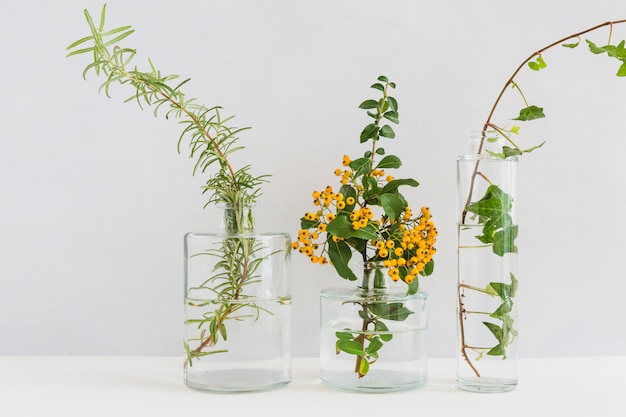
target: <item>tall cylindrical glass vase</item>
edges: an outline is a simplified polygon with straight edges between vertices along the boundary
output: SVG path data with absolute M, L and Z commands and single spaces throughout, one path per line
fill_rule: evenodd
M 184 380 L 186 385 L 195 389 L 219 392 L 238 392 L 267 390 L 285 385 L 291 380 L 291 317 L 290 236 L 285 233 L 260 233 L 253 228 L 251 211 L 247 208 L 226 208 L 224 212 L 224 227 L 213 232 L 189 233 L 185 236 L 184 351 Z
M 460 389 L 478 392 L 503 392 L 513 390 L 518 383 L 517 358 L 517 347 L 518 325 L 517 316 L 518 262 L 516 204 L 518 158 L 514 156 L 504 158 L 488 155 L 475 154 L 461 156 L 457 159 L 458 223 L 458 239 L 457 384 Z

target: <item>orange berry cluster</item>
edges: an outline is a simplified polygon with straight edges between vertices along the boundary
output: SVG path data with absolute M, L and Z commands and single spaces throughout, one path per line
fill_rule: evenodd
M 332 187 L 328 185 L 324 190 L 312 192 L 313 203 L 318 209 L 314 212 L 307 212 L 303 218 L 309 228 L 299 230 L 297 240 L 292 243 L 292 248 L 308 256 L 313 263 L 329 264 L 327 245 L 330 240 L 337 242 L 343 239 L 326 232 L 327 225 L 334 220 L 339 213 L 348 214 L 351 226 L 355 231 L 366 227 L 378 236 L 365 242 L 365 252 L 372 253 L 369 261 L 382 261 L 393 281 L 403 280 L 408 284 L 414 281 L 419 274 L 423 272 L 436 252 L 435 246 L 437 235 L 437 230 L 432 220 L 429 208 L 423 206 L 416 216 L 407 205 L 398 220 L 391 220 L 383 214 L 377 218 L 371 208 L 360 201 L 362 186 L 355 184 L 356 198 L 351 196 L 346 197 L 341 192 L 335 193 Z M 353 175 L 351 170 L 336 169 L 335 174 L 340 177 L 343 185 L 349 182 Z M 382 179 L 385 175 L 383 170 L 374 169 L 369 175 Z M 350 163 L 350 158 L 344 155 L 342 163 L 347 167 Z M 386 181 L 393 181 L 393 177 L 387 176 Z

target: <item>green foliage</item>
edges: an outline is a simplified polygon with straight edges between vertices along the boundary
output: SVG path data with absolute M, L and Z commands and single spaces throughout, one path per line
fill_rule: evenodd
M 518 67 L 507 81 L 497 97 L 484 124 L 479 150 L 495 157 L 502 158 L 518 157 L 541 147 L 544 143 L 524 149 L 515 143 L 512 136 L 520 133 L 520 126 L 514 126 L 509 131 L 493 122 L 492 118 L 505 92 L 511 87 L 521 95 L 525 105 L 512 120 L 523 122 L 528 122 L 545 118 L 544 108 L 534 105 L 530 105 L 515 79 L 521 70 L 527 67 L 534 71 L 539 71 L 548 67 L 542 55 L 548 50 L 558 45 L 571 49 L 576 49 L 580 45 L 581 36 L 601 28 L 619 23 L 626 23 L 626 19 L 613 22 L 607 22 L 554 42 L 532 54 Z M 494 254 L 501 257 L 509 253 L 517 253 L 515 242 L 518 230 L 511 217 L 512 199 L 480 171 L 480 162 L 477 162 L 470 179 L 472 186 L 469 191 L 459 227 L 463 229 L 468 214 L 478 217 L 478 224 L 482 226 L 482 233 L 475 238 L 484 245 L 490 246 Z M 484 354 L 506 358 L 506 350 L 516 335 L 513 319 L 511 313 L 518 284 L 516 277 L 510 272 L 511 283 L 492 282 L 484 289 L 473 287 L 464 283 L 463 277 L 459 276 L 459 290 L 464 289 L 475 291 L 476 296 L 485 295 L 498 297 L 503 301 L 496 310 L 490 313 L 473 311 L 474 314 L 487 314 L 494 320 L 482 322 L 496 340 L 496 345 L 488 349 L 470 346 L 466 343 L 464 327 L 465 313 L 463 297 L 459 297 L 459 321 L 463 356 L 476 375 L 480 377 L 479 372 L 467 355 L 466 349 L 472 349 L 480 352 L 479 360 Z M 619 61 L 620 66 L 615 74 L 620 77 L 626 76 L 626 42 L 622 40 L 616 44 L 612 44 L 609 36 L 609 43 L 605 46 L 600 47 L 590 40 L 586 40 L 590 52 L 597 55 L 604 54 Z M 489 186 L 485 194 L 478 200 L 473 200 L 475 181 L 486 180 Z M 498 150 L 486 149 L 486 145 L 496 144 L 502 148 Z
M 386 303 L 373 300 L 361 303 L 361 309 L 359 314 L 363 321 L 363 330 L 358 332 L 347 329 L 336 333 L 337 340 L 335 345 L 337 354 L 343 353 L 355 356 L 357 361 L 356 370 L 359 377 L 365 376 L 368 372 L 371 366 L 379 358 L 378 353 L 385 343 L 392 340 L 393 336 L 388 327 L 382 320 L 401 321 L 406 320 L 412 312 L 401 303 Z
M 529 68 L 535 71 L 538 71 L 547 67 L 547 65 L 544 59 L 539 55 L 536 59 L 535 61 L 530 61 L 528 64 Z
M 382 97 L 364 100 L 358 107 L 366 110 L 367 117 L 372 119 L 361 132 L 359 142 L 371 144 L 363 156 L 352 160 L 348 158 L 344 164 L 348 169 L 342 174 L 347 175 L 338 193 L 342 201 L 335 201 L 336 195 L 331 191 L 317 192 L 325 198 L 315 197 L 315 203 L 319 208 L 316 215 L 305 216 L 300 219 L 301 230 L 309 239 L 314 231 L 317 236 L 317 228 L 326 233 L 326 239 L 318 245 L 323 258 L 326 254 L 339 276 L 348 280 L 355 281 L 359 272 L 352 271 L 349 265 L 355 253 L 365 262 L 380 261 L 387 259 L 397 259 L 399 255 L 392 254 L 382 255 L 372 242 L 392 243 L 392 247 L 401 246 L 403 230 L 411 230 L 418 227 L 427 228 L 433 244 L 436 233 L 428 211 L 412 217 L 408 203 L 400 191 L 400 187 L 416 187 L 420 184 L 412 178 L 394 178 L 382 173 L 403 166 L 399 157 L 387 154 L 380 141 L 394 137 L 395 133 L 386 121 L 397 124 L 399 120 L 398 101 L 387 93 L 397 85 L 381 75 L 371 87 L 381 93 Z M 414 268 L 410 265 L 399 267 L 399 277 L 409 285 L 408 293 L 417 292 L 418 283 L 412 284 L 417 273 L 410 274 Z M 419 273 L 423 276 L 431 274 L 435 266 L 431 256 L 421 264 Z M 411 259 L 418 249 L 416 244 L 404 254 L 405 261 Z M 298 248 L 312 258 L 314 250 L 307 250 L 312 246 Z M 373 218 L 372 209 L 380 210 L 381 219 Z M 366 209 L 372 213 L 366 220 L 362 213 Z M 366 221 L 355 227 L 356 217 Z M 426 222 L 424 226 L 419 226 L 421 221 Z
M 491 282 L 487 289 L 487 293 L 491 293 L 498 297 L 502 300 L 502 304 L 492 313 L 489 316 L 494 319 L 498 320 L 502 323 L 499 325 L 495 323 L 485 321 L 483 323 L 490 331 L 497 341 L 496 345 L 487 351 L 487 354 L 491 356 L 501 356 L 506 360 L 506 349 L 515 338 L 517 333 L 514 327 L 514 320 L 511 315 L 513 304 L 513 299 L 517 293 L 518 282 L 514 275 L 510 273 L 511 284 L 506 284 L 498 282 Z
M 626 55 L 625 42 L 623 39 L 618 45 L 608 45 L 601 47 L 596 46 L 594 43 L 589 40 L 587 40 L 588 45 L 591 52 L 595 54 L 601 54 L 606 53 L 610 57 L 614 58 L 621 62 L 621 64 L 616 74 L 617 76 L 621 77 L 626 76 Z
M 231 166 L 229 159 L 233 153 L 244 148 L 237 144 L 239 134 L 248 128 L 239 128 L 231 125 L 233 116 L 224 117 L 219 106 L 208 107 L 198 104 L 196 98 L 189 98 L 182 90 L 190 80 L 178 81 L 179 75 L 163 75 L 148 58 L 148 71 L 140 71 L 133 63 L 136 53 L 135 49 L 118 46 L 119 42 L 130 36 L 135 31 L 128 25 L 109 30 L 105 30 L 106 4 L 102 7 L 99 23 L 96 25 L 88 10 L 84 12 L 91 34 L 74 42 L 67 47 L 68 57 L 78 55 L 89 54 L 93 60 L 83 70 L 84 79 L 91 72 L 104 78 L 99 90 L 110 96 L 112 86 L 116 84 L 129 86 L 132 92 L 125 102 L 135 101 L 142 110 L 146 106 L 153 108 L 155 116 L 162 111 L 166 119 L 175 118 L 184 127 L 178 141 L 179 153 L 185 138 L 189 140 L 189 157 L 197 159 L 192 174 L 208 174 L 213 166 L 217 166 L 217 170 L 210 177 L 203 188 L 203 193 L 209 192 L 209 199 L 207 203 L 220 202 L 237 205 L 253 203 L 260 194 L 260 185 L 266 181 L 266 175 L 252 176 L 249 165 L 236 170 Z
M 365 100 L 358 107 L 366 111 L 368 122 L 359 135 L 359 142 L 369 146 L 362 156 L 352 159 L 345 154 L 342 163 L 346 170 L 336 169 L 335 174 L 342 177 L 342 184 L 337 193 L 328 185 L 325 190 L 313 192 L 315 213 L 307 213 L 301 218 L 298 242 L 294 248 L 310 257 L 313 263 L 327 264 L 326 255 L 339 277 L 352 281 L 362 280 L 360 285 L 364 298 L 358 303 L 362 329 L 337 332 L 336 352 L 356 356 L 355 371 L 361 378 L 368 373 L 371 365 L 377 361 L 379 349 L 393 338 L 384 321 L 403 321 L 413 313 L 402 302 L 388 302 L 381 300 L 376 291 L 385 288 L 386 280 L 381 268 L 369 269 L 366 265 L 388 262 L 389 273 L 394 281 L 402 281 L 407 284 L 407 294 L 415 294 L 419 289 L 419 276 L 432 275 L 434 268 L 433 254 L 437 232 L 427 207 L 422 207 L 419 214 L 414 215 L 400 189 L 404 187 L 416 187 L 420 184 L 412 178 L 395 178 L 387 174 L 388 170 L 399 169 L 402 165 L 400 158 L 386 153 L 381 141 L 395 139 L 395 132 L 391 125 L 399 123 L 398 101 L 388 93 L 397 86 L 383 75 L 370 87 L 382 96 Z M 363 270 L 352 271 L 351 264 L 354 254 L 363 264 Z
M 480 200 L 470 204 L 466 207 L 467 211 L 475 214 L 479 216 L 479 223 L 483 225 L 482 235 L 475 237 L 484 244 L 491 245 L 494 253 L 502 257 L 506 253 L 513 253 L 517 252 L 517 248 L 514 243 L 518 233 L 518 226 L 513 224 L 512 218 L 510 213 L 512 208 L 512 198 L 504 192 L 496 185 L 490 185 L 485 194 Z
M 381 122 L 383 118 L 390 121 L 395 124 L 399 123 L 398 103 L 395 98 L 387 95 L 388 88 L 395 88 L 396 84 L 388 81 L 387 77 L 381 75 L 376 83 L 370 87 L 383 92 L 383 97 L 379 99 L 369 99 L 362 102 L 358 107 L 366 110 L 376 110 L 375 112 L 367 111 L 367 115 L 375 120 L 369 124 L 361 131 L 360 138 L 361 143 L 371 140 L 375 141 L 382 137 L 391 138 L 395 138 L 395 132 L 391 126 L 387 124 L 381 126 Z
M 528 107 L 521 109 L 519 116 L 513 119 L 514 120 L 523 121 L 527 121 L 539 119 L 545 117 L 545 115 L 542 108 L 535 106 L 528 106 Z
M 215 296 L 210 300 L 200 303 L 193 301 L 189 301 L 190 305 L 206 309 L 201 318 L 187 319 L 184 325 L 192 325 L 202 330 L 195 349 L 190 349 L 188 343 L 191 339 L 185 342 L 185 350 L 187 354 L 187 363 L 190 367 L 195 359 L 208 354 L 226 352 L 222 349 L 211 351 L 205 350 L 216 345 L 220 338 L 227 341 L 227 320 L 258 320 L 261 313 L 272 314 L 271 312 L 257 305 L 245 295 L 245 287 L 261 282 L 257 272 L 267 257 L 256 256 L 263 245 L 252 238 L 237 236 L 230 238 L 225 238 L 219 246 L 192 256 L 210 256 L 217 259 L 213 272 L 206 280 L 197 287 L 189 288 L 190 292 L 201 290 L 212 292 Z
M 196 160 L 192 174 L 210 174 L 202 190 L 210 195 L 205 207 L 211 203 L 223 203 L 228 207 L 225 221 L 227 229 L 235 233 L 248 230 L 252 227 L 246 207 L 255 202 L 260 193 L 260 185 L 266 181 L 266 175 L 252 176 L 249 164 L 236 170 L 230 163 L 231 154 L 244 148 L 238 144 L 240 133 L 249 128 L 239 128 L 232 125 L 233 116 L 224 117 L 219 106 L 208 107 L 197 103 L 197 99 L 188 97 L 183 91 L 190 80 L 178 81 L 178 75 L 163 75 L 148 58 L 148 70 L 141 72 L 133 62 L 136 55 L 135 49 L 119 46 L 119 42 L 127 39 L 134 31 L 129 25 L 109 30 L 105 29 L 106 3 L 101 9 L 100 20 L 97 25 L 88 11 L 83 11 L 91 33 L 67 46 L 67 57 L 88 54 L 93 58 L 83 71 L 84 79 L 91 72 L 105 79 L 98 90 L 110 96 L 113 85 L 127 86 L 133 93 L 124 101 L 136 102 L 142 111 L 146 106 L 152 108 L 155 117 L 162 113 L 166 119 L 177 119 L 183 128 L 178 140 L 178 150 L 180 154 L 183 141 L 188 139 L 189 157 Z M 198 255 L 210 255 L 219 259 L 213 274 L 199 288 L 215 292 L 216 299 L 203 304 L 189 304 L 198 307 L 205 307 L 206 311 L 201 318 L 189 319 L 186 324 L 201 329 L 197 347 L 192 349 L 187 339 L 184 347 L 187 354 L 186 366 L 191 366 L 194 359 L 225 351 L 221 349 L 210 350 L 220 339 L 227 340 L 226 321 L 231 320 L 257 319 L 264 310 L 252 302 L 246 302 L 245 287 L 258 282 L 256 272 L 264 259 L 257 256 L 259 244 L 252 238 L 235 237 L 231 239 L 225 239 L 221 246 Z
M 524 65 L 521 65 L 507 82 L 495 103 L 490 113 L 490 117 L 485 124 L 485 129 L 492 128 L 499 134 L 501 134 L 508 142 L 511 139 L 504 134 L 504 129 L 491 121 L 491 118 L 502 97 L 505 90 L 509 85 L 518 90 L 527 105 L 519 111 L 519 115 L 511 120 L 526 122 L 545 118 L 544 109 L 538 106 L 528 104 L 515 79 L 518 73 Z M 579 47 L 581 35 L 608 25 L 612 25 L 616 23 L 624 23 L 626 20 L 615 22 L 608 22 L 551 44 L 547 47 L 536 52 L 524 61 L 528 68 L 534 71 L 539 71 L 547 68 L 547 64 L 542 54 L 551 48 L 559 44 L 563 47 L 571 49 Z M 598 46 L 590 40 L 586 39 L 589 51 L 594 54 L 599 55 L 605 54 L 609 57 L 618 60 L 620 65 L 616 73 L 617 77 L 622 77 L 626 76 L 626 41 L 623 40 L 618 43 L 614 44 L 609 43 L 604 46 Z M 504 146 L 501 151 L 486 150 L 493 156 L 504 158 L 511 156 L 518 156 L 530 152 L 535 149 L 542 146 L 544 142 L 540 144 L 532 147 L 524 151 L 516 145 L 514 147 Z M 565 43 L 566 40 L 577 38 L 577 42 Z

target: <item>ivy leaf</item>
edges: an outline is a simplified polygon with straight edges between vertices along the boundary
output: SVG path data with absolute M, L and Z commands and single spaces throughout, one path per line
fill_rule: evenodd
M 608 45 L 600 49 L 604 49 L 608 56 L 622 60 L 626 59 L 626 56 L 625 41 L 622 40 L 619 44 L 615 46 L 611 45 Z
M 500 345 L 497 345 L 487 352 L 487 355 L 494 356 L 504 356 L 505 358 L 505 352 L 504 348 Z
M 509 212 L 512 206 L 512 198 L 498 187 L 497 185 L 490 185 L 487 189 L 484 196 L 478 202 L 471 203 L 467 206 L 467 210 L 480 216 L 490 219 L 496 219 L 503 216 Z
M 510 299 L 502 303 L 494 312 L 490 314 L 490 318 L 491 317 L 498 319 L 502 319 L 508 316 L 509 314 L 512 310 L 512 304 L 513 304 Z
M 512 120 L 528 121 L 543 118 L 546 116 L 543 112 L 543 108 L 539 107 L 532 105 L 520 110 L 520 115 Z
M 467 206 L 467 210 L 478 215 L 483 223 L 483 235 L 475 237 L 485 244 L 491 244 L 493 252 L 500 256 L 510 252 L 517 252 L 514 242 L 518 230 L 517 226 L 512 224 L 512 220 L 510 214 L 512 207 L 512 198 L 495 185 L 490 185 L 482 199 Z
M 518 148 L 512 148 L 507 146 L 503 146 L 503 154 L 504 158 L 510 157 L 513 156 L 518 156 L 523 154 L 522 150 Z
M 392 155 L 387 155 L 389 156 L 386 156 L 380 161 L 376 167 L 377 168 L 381 169 L 385 169 L 389 168 L 396 169 L 400 168 L 402 164 L 401 160 L 397 157 Z
M 379 135 L 384 137 L 391 138 L 395 138 L 395 133 L 393 129 L 389 125 L 385 125 L 380 128 Z
M 528 65 L 532 70 L 537 71 L 538 71 L 547 67 L 547 65 L 545 61 L 542 56 L 539 55 L 535 61 L 532 61 L 528 63 Z
M 339 275 L 343 278 L 352 281 L 356 281 L 357 277 L 356 276 L 349 267 L 348 264 L 352 256 L 352 252 L 349 246 L 343 241 L 335 242 L 331 239 L 328 240 L 328 253 L 333 266 Z
M 616 74 L 616 75 L 621 77 L 626 76 L 626 54 L 625 41 L 623 40 L 617 45 L 608 45 L 601 47 L 599 47 L 589 40 L 586 40 L 590 51 L 595 54 L 601 54 L 606 52 L 608 56 L 615 58 L 623 62 L 622 63 Z
M 580 43 L 580 38 L 577 42 L 573 43 L 566 43 L 562 44 L 562 46 L 568 48 L 572 49 L 578 47 Z
M 497 153 L 486 149 L 486 152 L 493 156 L 498 157 L 504 159 L 511 156 L 518 156 L 524 153 L 529 153 L 541 147 L 545 144 L 545 141 L 535 146 L 528 149 L 523 150 L 518 148 L 512 148 L 507 146 L 503 146 L 501 153 Z
M 496 324 L 489 322 L 483 322 L 483 323 L 491 332 L 498 341 L 500 345 L 503 339 L 503 332 L 501 327 Z
M 586 41 L 588 45 L 590 52 L 594 53 L 595 54 L 601 54 L 605 52 L 606 52 L 606 47 L 599 47 L 593 42 L 587 39 Z
M 511 287 L 510 285 L 498 282 L 491 282 L 489 285 L 500 298 L 504 301 L 510 299 L 511 295 Z
M 374 109 L 378 107 L 378 101 L 369 99 L 371 100 L 366 100 L 362 102 L 359 106 L 359 108 L 364 109 Z
M 515 274 L 510 273 L 511 281 L 511 286 L 510 297 L 514 297 L 516 295 L 518 287 L 518 281 L 514 275 Z
M 518 233 L 518 226 L 513 225 L 511 226 L 505 227 L 501 230 L 497 231 L 494 235 L 494 243 L 492 249 L 494 253 L 500 256 L 504 256 L 505 253 L 517 253 L 517 248 L 514 242 L 517 237 Z

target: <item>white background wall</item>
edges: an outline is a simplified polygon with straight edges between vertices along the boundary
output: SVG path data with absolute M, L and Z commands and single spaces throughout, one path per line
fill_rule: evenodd
M 414 176 L 422 186 L 406 194 L 414 206 L 429 205 L 440 232 L 436 272 L 421 285 L 430 294 L 430 357 L 454 356 L 455 337 L 455 288 L 456 156 L 466 151 L 464 133 L 481 127 L 499 90 L 518 64 L 534 51 L 559 38 L 606 21 L 626 18 L 625 1 L 528 0 L 524 1 L 278 0 L 108 1 L 109 28 L 130 23 L 137 31 L 124 45 L 138 49 L 137 65 L 143 66 L 149 56 L 162 71 L 193 78 L 186 91 L 206 105 L 220 105 L 242 125 L 254 128 L 242 136 L 242 161 L 252 164 L 256 172 L 274 175 L 260 200 L 259 228 L 297 233 L 300 216 L 310 208 L 310 192 L 335 181 L 333 173 L 344 154 L 362 153 L 357 137 L 368 118 L 356 107 L 373 92 L 368 86 L 382 73 L 397 81 L 401 122 L 387 151 L 401 156 L 405 164 L 398 176 Z M 0 7 L 0 81 L 0 354 L 177 355 L 181 351 L 182 317 L 183 233 L 206 230 L 216 224 L 214 209 L 204 209 L 199 187 L 205 179 L 191 177 L 192 161 L 175 151 L 180 126 L 122 101 L 130 91 L 114 87 L 110 99 L 96 91 L 100 81 L 90 74 L 86 82 L 80 77 L 89 57 L 65 58 L 65 46 L 88 33 L 82 9 L 99 15 L 101 1 L 4 1 Z M 626 80 L 613 76 L 620 63 L 579 50 L 556 49 L 544 55 L 549 67 L 542 73 L 523 72 L 518 80 L 531 104 L 543 106 L 548 117 L 523 129 L 533 135 L 527 144 L 546 139 L 547 146 L 522 160 L 519 173 L 521 356 L 626 355 L 626 298 L 624 123 L 626 115 Z M 331 268 L 311 265 L 304 257 L 293 256 L 294 356 L 315 356 L 318 350 L 318 296 L 320 289 L 339 283 Z M 504 125 L 523 106 L 519 96 L 510 93 L 498 119 Z M 589 36 L 600 45 L 606 43 L 607 29 Z M 626 38 L 626 24 L 614 28 L 614 39 Z

